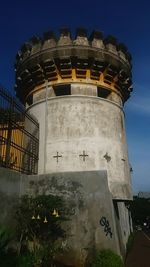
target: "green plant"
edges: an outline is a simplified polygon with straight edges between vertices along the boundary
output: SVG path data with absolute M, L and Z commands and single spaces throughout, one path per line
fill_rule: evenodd
M 62 222 L 67 220 L 66 214 L 69 213 L 65 203 L 63 199 L 57 196 L 49 195 L 42 195 L 35 197 L 23 196 L 20 200 L 16 213 L 16 233 L 18 245 L 18 253 L 20 260 L 20 266 L 42 266 L 44 261 L 44 267 L 48 266 L 55 261 L 55 257 L 57 252 L 61 250 L 61 245 L 57 240 L 65 237 L 65 231 L 62 226 Z
M 20 255 L 18 258 L 18 267 L 33 267 L 33 255 L 29 252 L 23 255 Z
M 4 227 L 0 227 L 0 266 L 7 267 L 11 266 L 13 267 L 17 266 L 17 259 L 15 251 L 12 249 L 10 244 L 11 244 L 13 237 L 13 233 L 8 229 Z
M 134 227 L 139 226 L 143 227 L 143 223 L 146 222 L 147 222 L 147 226 L 148 224 L 150 228 L 150 218 L 149 214 L 150 206 L 150 199 L 144 198 L 134 197 L 134 198 L 130 205 L 130 209 L 132 216 L 133 223 Z
M 110 250 L 108 249 L 103 249 L 105 250 L 97 251 L 95 257 L 91 266 L 92 267 L 123 267 L 124 265 L 120 256 L 119 256 Z
M 11 232 L 7 229 L 3 227 L 1 227 L 0 230 L 0 252 L 1 254 L 6 252 L 9 242 L 10 244 L 11 236 Z

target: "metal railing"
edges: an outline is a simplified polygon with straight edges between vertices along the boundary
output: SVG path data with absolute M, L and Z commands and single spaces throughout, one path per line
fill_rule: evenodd
M 23 173 L 30 174 L 37 174 L 38 162 L 39 138 L 39 125 L 37 121 L 30 115 L 26 111 L 24 106 L 15 98 L 11 96 L 0 86 L 0 166 L 12 169 Z

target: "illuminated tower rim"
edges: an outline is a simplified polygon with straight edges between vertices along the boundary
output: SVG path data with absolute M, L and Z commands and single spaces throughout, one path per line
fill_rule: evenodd
M 30 42 L 23 45 L 20 52 L 19 51 L 16 57 L 16 84 L 15 89 L 20 99 L 24 102 L 27 98 L 35 89 L 40 87 L 47 80 L 50 85 L 62 84 L 78 82 L 97 85 L 108 88 L 112 91 L 114 91 L 121 96 L 123 102 L 125 102 L 129 97 L 132 90 L 131 57 L 125 46 L 117 43 L 117 41 L 114 37 L 110 36 L 104 39 L 103 40 L 101 32 L 94 31 L 88 39 L 84 29 L 77 29 L 77 34 L 76 39 L 72 39 L 68 29 L 61 30 L 61 31 L 60 37 L 57 41 L 52 32 L 45 33 L 43 39 L 37 37 L 33 37 Z

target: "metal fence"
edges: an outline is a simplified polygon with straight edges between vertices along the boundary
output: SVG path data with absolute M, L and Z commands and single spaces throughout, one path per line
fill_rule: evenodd
M 15 98 L 11 96 L 0 86 L 0 166 L 12 169 L 23 173 L 30 174 L 37 174 L 38 162 L 39 136 L 39 126 L 37 121 L 30 115 L 26 111 L 23 105 Z

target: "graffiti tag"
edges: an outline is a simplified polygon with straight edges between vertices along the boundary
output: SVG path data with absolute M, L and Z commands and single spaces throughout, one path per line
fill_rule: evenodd
M 104 232 L 106 233 L 106 237 L 108 235 L 110 235 L 110 238 L 112 238 L 112 233 L 111 228 L 109 224 L 109 221 L 105 218 L 107 217 L 101 217 L 100 222 L 100 224 L 103 228 L 104 226 Z

